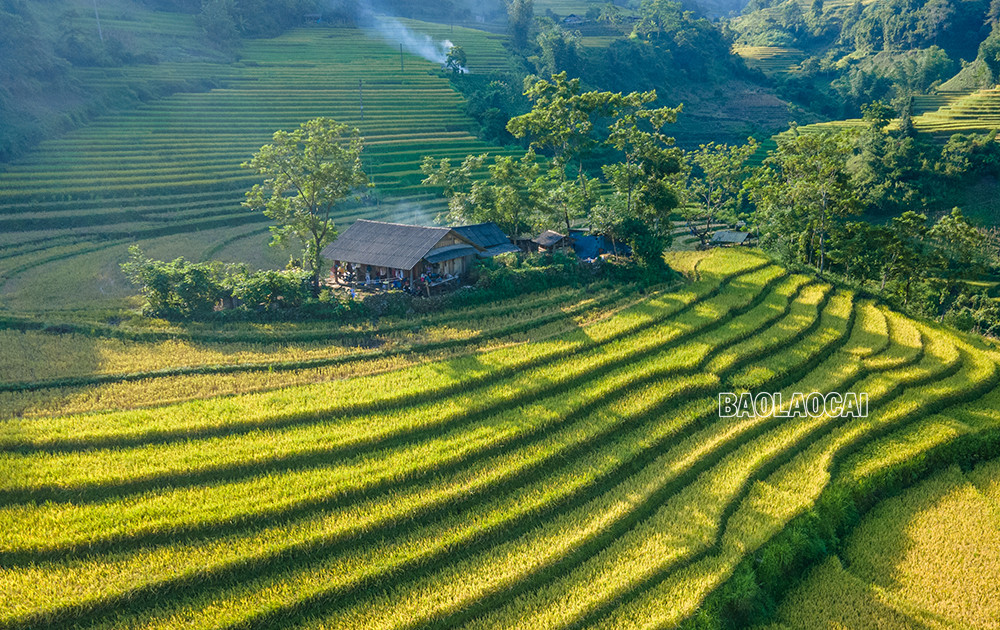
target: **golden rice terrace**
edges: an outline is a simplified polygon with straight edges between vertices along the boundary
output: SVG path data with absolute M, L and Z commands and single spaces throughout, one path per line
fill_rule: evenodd
M 636 295 L 606 287 L 593 293 L 527 297 L 421 325 L 439 335 L 434 347 L 412 343 L 402 325 L 385 333 L 383 348 L 346 350 L 308 327 L 265 345 L 219 338 L 172 342 L 101 337 L 101 330 L 62 336 L 65 356 L 91 356 L 32 377 L 31 364 L 6 371 L 0 384 L 0 602 L 0 628 L 659 628 L 694 623 L 707 607 L 725 607 L 736 576 L 755 571 L 759 583 L 801 560 L 793 536 L 818 518 L 836 528 L 849 506 L 868 507 L 894 479 L 996 449 L 1000 426 L 999 354 L 985 343 L 903 315 L 814 278 L 790 272 L 750 252 L 675 254 L 671 264 L 688 271 L 692 282 Z M 867 392 L 868 417 L 719 417 L 718 393 L 727 392 Z M 45 334 L 6 330 L 5 342 L 46 355 Z

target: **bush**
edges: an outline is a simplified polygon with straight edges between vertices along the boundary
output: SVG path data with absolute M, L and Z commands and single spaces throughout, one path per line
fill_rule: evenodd
M 311 273 L 297 269 L 285 271 L 265 270 L 233 277 L 231 283 L 231 296 L 245 307 L 254 310 L 281 308 L 298 308 L 305 304 L 311 296 L 310 284 Z

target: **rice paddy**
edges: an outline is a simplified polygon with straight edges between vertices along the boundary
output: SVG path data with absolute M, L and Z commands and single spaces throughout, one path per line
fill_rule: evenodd
M 995 490 L 1000 479 L 1000 467 L 995 459 L 965 473 L 955 465 L 877 506 L 848 540 L 843 560 L 835 555 L 820 566 L 781 605 L 779 628 L 806 628 L 830 624 L 845 628 L 869 628 L 958 627 L 997 628 L 1000 617 L 1000 588 L 995 578 L 1000 568 L 1000 507 Z
M 109 361 L 101 367 L 67 361 L 62 374 L 98 380 L 61 388 L 41 381 L 35 391 L 5 393 L 34 397 L 0 423 L 0 587 L 2 627 L 156 628 L 291 627 L 639 628 L 676 626 L 691 618 L 736 569 L 836 486 L 864 488 L 866 479 L 938 446 L 997 432 L 997 353 L 974 341 L 897 313 L 816 279 L 792 273 L 746 250 L 672 253 L 671 262 L 691 275 L 690 283 L 638 294 L 611 290 L 588 301 L 570 289 L 523 299 L 533 317 L 548 317 L 559 300 L 571 307 L 548 328 L 524 323 L 531 334 L 506 337 L 447 356 L 424 352 L 394 364 L 387 355 L 355 357 L 352 368 L 331 379 L 303 367 L 297 380 L 269 383 L 257 379 L 262 365 L 325 356 L 323 343 L 296 345 L 294 334 L 309 335 L 308 325 L 263 349 L 233 339 L 231 361 L 258 366 L 227 373 L 221 340 L 190 339 L 154 359 L 161 340 L 90 338 L 103 345 Z M 773 391 L 862 391 L 870 394 L 867 418 L 718 417 L 717 394 L 726 390 Z M 137 397 L 121 369 L 150 370 L 201 365 L 205 374 L 145 374 L 140 382 L 163 399 Z M 477 308 L 500 329 L 510 303 Z M 198 378 L 217 383 L 221 390 L 184 390 Z M 8 382 L 32 382 L 25 369 L 10 369 Z M 385 334 L 393 345 L 397 329 L 389 320 Z M 88 336 L 78 331 L 65 340 L 80 344 Z
M 150 254 L 199 260 L 214 257 L 264 266 L 283 265 L 289 253 L 267 250 L 266 218 L 241 207 L 244 192 L 256 182 L 254 175 L 239 167 L 279 129 L 290 129 L 311 118 L 325 115 L 359 127 L 367 142 L 364 167 L 375 187 L 369 197 L 343 205 L 335 218 L 342 227 L 358 217 L 425 223 L 443 208 L 444 199 L 421 185 L 420 162 L 425 155 L 459 158 L 471 153 L 506 153 L 475 138 L 460 96 L 439 73 L 439 65 L 400 51 L 394 43 L 358 29 L 317 27 L 296 30 L 274 39 L 248 41 L 237 64 L 165 62 L 151 66 L 79 69 L 81 81 L 98 86 L 129 85 L 129 80 L 149 76 L 204 80 L 217 87 L 201 92 L 178 93 L 101 119 L 48 142 L 0 171 L 0 304 L 19 313 L 119 305 L 132 290 L 117 271 L 129 243 L 139 242 Z M 508 60 L 498 36 L 481 31 L 408 21 L 408 26 L 465 47 L 471 70 L 501 68 Z
M 771 46 L 734 46 L 733 53 L 743 58 L 748 66 L 759 69 L 766 74 L 787 74 L 796 72 L 799 68 L 799 64 L 805 59 L 805 54 L 800 49 Z

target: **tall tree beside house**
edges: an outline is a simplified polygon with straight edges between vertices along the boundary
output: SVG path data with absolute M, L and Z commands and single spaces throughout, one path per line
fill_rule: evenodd
M 292 238 L 301 244 L 303 264 L 310 273 L 314 293 L 318 295 L 321 271 L 324 267 L 321 250 L 338 236 L 331 215 L 335 205 L 360 187 L 367 185 L 368 179 L 362 168 L 361 154 L 364 146 L 359 130 L 329 118 L 322 117 L 305 122 L 296 131 L 275 131 L 272 143 L 262 147 L 251 160 L 241 165 L 264 176 L 264 184 L 257 184 L 247 193 L 244 206 L 263 213 L 277 223 L 271 227 L 272 245 L 287 245 Z
M 525 95 L 534 105 L 529 113 L 510 119 L 506 129 L 517 138 L 530 137 L 532 147 L 552 153 L 554 171 L 552 179 L 560 186 L 567 178 L 566 170 L 571 164 L 576 172 L 575 178 L 580 191 L 580 207 L 574 207 L 568 204 L 562 207 L 567 231 L 571 229 L 573 217 L 587 211 L 594 200 L 588 194 L 589 187 L 584 168 L 584 158 L 599 144 L 594 135 L 594 118 L 612 113 L 617 99 L 621 98 L 621 94 L 594 91 L 582 92 L 580 79 L 568 79 L 566 72 L 551 76 L 551 81 L 529 76 L 525 81 Z
M 425 157 L 421 165 L 425 185 L 442 187 L 449 200 L 449 211 L 440 219 L 449 224 L 496 222 L 506 234 L 519 234 L 532 231 L 544 224 L 538 210 L 549 201 L 534 151 L 530 150 L 519 159 L 512 156 L 496 156 L 492 165 L 486 166 L 487 155 L 469 155 L 458 166 L 453 166 L 448 158 L 438 160 L 430 156 Z M 473 175 L 482 170 L 485 165 L 489 174 L 488 178 L 476 180 Z
M 641 93 L 635 92 L 625 95 L 615 95 L 613 101 L 615 110 L 606 143 L 620 152 L 623 157 L 621 162 L 605 165 L 602 169 L 616 196 L 618 205 L 622 206 L 625 219 L 636 219 L 646 224 L 651 232 L 663 239 L 669 236 L 672 225 L 669 216 L 678 201 L 672 178 L 680 170 L 681 152 L 674 147 L 674 140 L 663 131 L 667 125 L 676 122 L 680 107 L 648 108 L 657 98 L 655 90 Z

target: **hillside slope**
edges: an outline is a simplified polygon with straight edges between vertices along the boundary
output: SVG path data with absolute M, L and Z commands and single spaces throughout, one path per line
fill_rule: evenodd
M 68 626 L 112 628 L 307 627 L 397 628 L 427 625 L 470 628 L 669 627 L 690 619 L 744 562 L 773 571 L 796 556 L 758 556 L 782 530 L 844 489 L 862 498 L 878 489 L 872 482 L 944 445 L 998 444 L 998 354 L 984 344 L 908 318 L 810 277 L 793 274 L 748 251 L 676 254 L 673 263 L 696 280 L 673 291 L 660 290 L 608 316 L 550 336 L 479 353 L 350 379 L 142 408 L 13 419 L 0 425 L 0 521 L 6 534 L 0 542 L 1 625 L 12 628 Z M 745 389 L 756 391 L 841 391 L 868 392 L 870 414 L 863 418 L 719 418 L 718 392 Z M 926 430 L 952 418 L 950 434 Z
M 995 578 L 1000 568 L 1000 460 L 993 460 L 965 474 L 956 466 L 938 474 L 894 498 L 886 500 L 868 515 L 848 541 L 843 560 L 835 555 L 821 565 L 783 602 L 775 628 L 808 628 L 835 623 L 841 628 L 922 628 L 955 627 L 996 628 L 1000 619 L 1000 588 Z
M 244 192 L 257 180 L 240 166 L 279 129 L 290 129 L 311 118 L 326 115 L 359 127 L 367 141 L 364 166 L 375 187 L 368 199 L 344 205 L 335 218 L 341 224 L 358 216 L 414 222 L 430 221 L 444 201 L 420 185 L 419 163 L 424 155 L 458 158 L 476 152 L 504 153 L 471 135 L 472 122 L 463 114 L 462 99 L 437 72 L 439 65 L 399 51 L 396 46 L 352 28 L 313 28 L 293 31 L 277 38 L 247 42 L 240 64 L 175 63 L 121 68 L 117 75 L 95 69 L 88 81 L 127 84 L 140 76 L 210 78 L 221 86 L 204 92 L 173 95 L 119 114 L 105 116 L 80 129 L 44 143 L 0 172 L 0 302 L 17 311 L 92 306 L 113 309 L 130 290 L 117 270 L 129 243 L 138 242 L 148 251 L 169 259 L 182 255 L 195 260 L 213 256 L 263 265 L 283 264 L 289 253 L 267 251 L 265 218 L 240 207 Z M 472 70 L 498 67 L 506 62 L 498 39 L 481 32 L 457 28 L 447 36 L 467 49 Z

